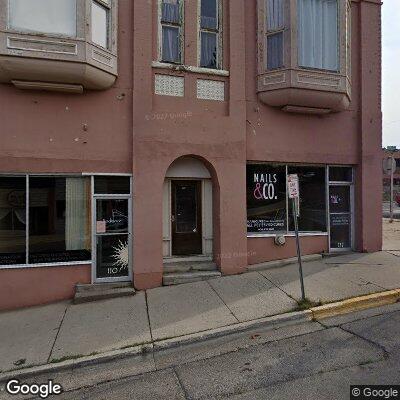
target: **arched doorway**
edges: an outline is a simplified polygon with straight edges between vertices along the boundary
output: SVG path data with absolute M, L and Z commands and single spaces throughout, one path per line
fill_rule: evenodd
M 163 258 L 182 257 L 204 257 L 212 259 L 213 251 L 213 187 L 210 172 L 199 159 L 187 156 L 179 158 L 171 164 L 166 173 L 163 190 Z

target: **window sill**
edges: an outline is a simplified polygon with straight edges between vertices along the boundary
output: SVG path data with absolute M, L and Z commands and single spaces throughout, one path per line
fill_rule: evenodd
M 230 73 L 226 70 L 219 70 L 193 66 L 181 65 L 167 63 L 156 61 L 152 61 L 152 68 L 165 69 L 180 72 L 188 72 L 200 74 L 204 74 L 218 76 L 229 77 Z
M 291 237 L 295 237 L 295 232 L 283 233 L 275 232 L 277 233 L 249 233 L 247 234 L 247 238 L 274 238 L 278 236 Z M 314 236 L 328 236 L 328 232 L 299 232 L 299 236 L 301 237 Z
M 7 265 L 0 265 L 0 271 L 2 270 L 17 269 L 34 268 L 53 267 L 74 266 L 87 265 L 91 265 L 93 260 L 89 260 L 87 261 L 66 262 L 48 263 L 29 264 Z

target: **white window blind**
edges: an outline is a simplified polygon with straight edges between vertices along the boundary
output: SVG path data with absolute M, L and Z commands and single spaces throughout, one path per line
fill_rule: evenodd
M 76 0 L 9 0 L 9 27 L 16 30 L 23 31 L 30 31 L 43 33 L 58 34 L 69 36 L 76 36 Z
M 109 10 L 105 7 L 97 3 L 96 1 L 92 1 L 91 20 L 92 37 L 92 41 L 102 47 L 107 48 L 109 47 L 109 40 L 108 36 L 109 30 Z
M 298 51 L 299 65 L 303 67 L 327 70 L 337 71 L 339 63 L 338 58 L 338 0 L 298 0 Z

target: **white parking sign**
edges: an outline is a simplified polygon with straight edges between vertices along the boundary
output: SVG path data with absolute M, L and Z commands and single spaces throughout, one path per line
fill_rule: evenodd
M 298 175 L 296 174 L 289 174 L 287 178 L 288 186 L 288 190 L 289 198 L 298 198 L 299 196 L 299 186 Z

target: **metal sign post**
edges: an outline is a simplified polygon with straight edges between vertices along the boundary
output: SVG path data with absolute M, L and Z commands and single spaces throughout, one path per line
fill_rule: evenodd
M 390 221 L 388 222 L 392 223 L 393 221 L 393 207 L 394 187 L 394 173 L 396 169 L 396 162 L 393 156 L 391 156 L 383 161 L 383 170 L 385 174 L 389 174 L 390 172 Z
M 294 220 L 296 241 L 297 252 L 299 267 L 299 271 L 301 287 L 302 300 L 305 301 L 306 297 L 305 296 L 303 273 L 302 264 L 300 243 L 299 236 L 298 224 L 299 208 L 299 182 L 297 174 L 290 174 L 287 178 L 288 191 L 289 197 L 292 201 L 293 216 Z

